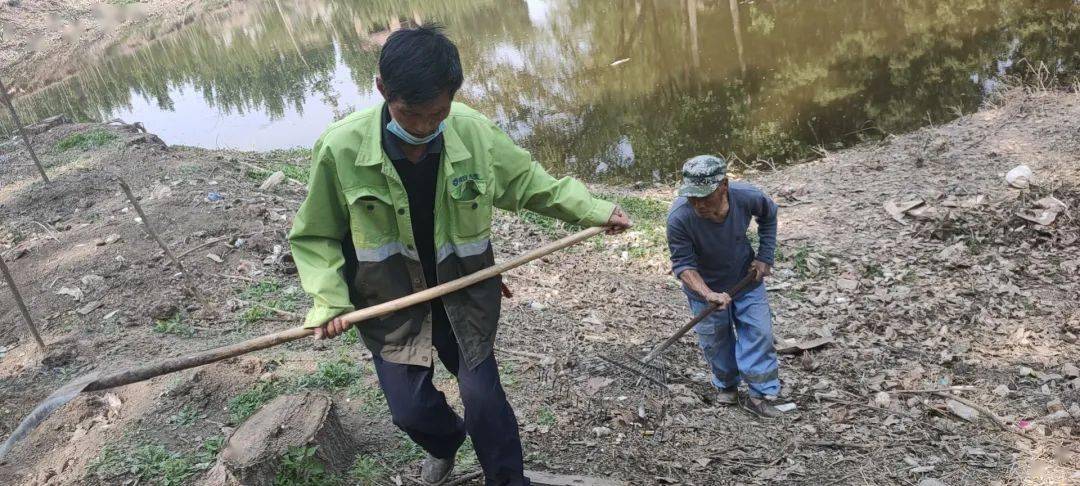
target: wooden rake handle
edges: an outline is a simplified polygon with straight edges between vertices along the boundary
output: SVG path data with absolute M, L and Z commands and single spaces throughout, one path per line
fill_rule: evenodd
M 299 327 L 262 336 L 234 344 L 207 350 L 195 354 L 167 359 L 135 368 L 123 370 L 100 376 L 86 385 L 83 391 L 96 391 L 146 380 L 158 376 L 208 364 L 303 338 L 313 334 L 314 329 Z M 391 301 L 351 312 L 342 316 L 343 320 L 350 325 L 392 313 L 440 297 L 494 277 L 529 262 L 586 240 L 604 231 L 605 227 L 592 227 L 543 246 L 507 261 L 443 284 Z
M 662 343 L 649 352 L 641 361 L 649 363 L 688 332 L 696 325 L 718 309 L 718 304 L 712 303 L 706 308 Z M 750 284 L 755 282 L 756 272 L 752 267 L 751 270 L 737 283 L 726 292 L 733 300 L 738 293 L 746 289 Z

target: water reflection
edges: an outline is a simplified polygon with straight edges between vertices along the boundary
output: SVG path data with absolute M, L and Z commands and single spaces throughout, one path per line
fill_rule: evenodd
M 976 106 L 988 85 L 1005 73 L 1023 74 L 1029 62 L 1045 62 L 1057 76 L 1071 77 L 1080 72 L 1080 9 L 1070 1 L 990 0 L 934 1 L 836 0 L 823 2 L 655 0 L 451 0 L 439 2 L 372 0 L 269 1 L 234 5 L 135 51 L 86 66 L 78 75 L 17 100 L 27 120 L 65 112 L 77 118 L 138 120 L 171 144 L 258 149 L 308 146 L 332 119 L 379 101 L 373 86 L 378 47 L 391 31 L 405 24 L 442 22 L 461 48 L 467 79 L 461 98 L 498 120 L 512 136 L 555 170 L 596 178 L 626 181 L 671 177 L 682 159 L 696 153 L 721 153 L 749 162 L 761 159 L 781 161 L 808 157 L 815 146 L 832 148 L 946 119 Z

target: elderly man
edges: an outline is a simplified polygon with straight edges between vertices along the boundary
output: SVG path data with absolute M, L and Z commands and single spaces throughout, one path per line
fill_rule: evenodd
M 525 209 L 584 226 L 606 226 L 611 233 L 624 230 L 631 222 L 614 204 L 593 197 L 582 183 L 570 178 L 554 179 L 490 120 L 465 105 L 451 102 L 464 80 L 458 50 L 437 28 L 422 27 L 393 32 L 382 49 L 376 85 L 386 102 L 351 115 L 330 126 L 315 145 L 308 197 L 297 213 L 289 238 L 303 287 L 315 300 L 304 325 L 315 329 L 316 338 L 336 337 L 349 327 L 338 317 L 358 307 L 374 306 L 493 266 L 494 255 L 490 240 L 493 207 L 514 211 Z M 500 278 L 496 278 L 359 325 L 359 333 L 373 354 L 374 365 L 395 424 L 428 453 L 420 474 L 427 485 L 443 484 L 450 475 L 458 448 L 470 436 L 488 485 L 527 485 L 517 421 L 502 387 L 493 349 L 500 313 Z M 431 382 L 436 358 L 457 377 L 465 418 L 459 417 Z
M 712 383 L 719 389 L 718 402 L 730 405 L 739 404 L 759 417 L 770 418 L 781 415 L 772 403 L 779 392 L 778 363 L 773 343 L 770 311 L 763 279 L 770 274 L 776 244 L 777 205 L 758 188 L 744 182 L 730 182 L 726 176 L 726 161 L 716 156 L 697 156 L 686 161 L 682 169 L 683 182 L 668 214 L 667 233 L 673 272 L 682 282 L 692 313 L 696 315 L 714 302 L 720 308 L 695 327 L 704 356 L 712 370 Z M 753 272 L 757 284 L 735 295 L 725 293 L 749 272 Z M 756 219 L 759 244 L 757 255 L 746 237 L 751 218 Z M 740 380 L 748 385 L 748 398 L 740 401 L 738 391 Z

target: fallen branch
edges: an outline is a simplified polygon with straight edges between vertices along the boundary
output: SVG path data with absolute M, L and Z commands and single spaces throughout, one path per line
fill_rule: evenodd
M 971 391 L 975 390 L 975 387 L 970 385 L 957 385 L 945 388 L 921 389 L 899 390 L 885 390 L 886 393 L 907 394 L 928 394 L 949 392 L 962 391 Z
M 182 259 L 189 254 L 211 245 L 230 239 L 233 235 L 226 235 L 214 238 L 196 246 L 186 250 L 177 255 L 177 259 Z M 282 229 L 272 229 L 268 230 L 265 230 L 238 235 L 235 237 L 240 238 L 244 238 L 266 233 L 271 232 L 279 231 Z
M 795 443 L 798 447 L 804 445 L 831 448 L 851 448 L 869 450 L 877 449 L 879 447 L 874 445 L 845 442 L 823 441 L 804 441 Z
M 15 282 L 7 266 L 2 257 L 0 257 L 0 269 L 7 284 L 10 289 L 24 320 L 25 325 L 35 341 L 38 347 L 43 351 L 45 350 L 45 345 L 33 320 L 23 300 Z
M 215 238 L 214 238 L 196 246 L 188 249 L 184 251 L 177 255 L 177 259 L 181 259 L 193 252 L 220 242 L 223 241 L 227 241 L 230 237 L 230 235 L 227 235 Z
M 249 301 L 240 299 L 236 299 L 236 301 L 244 304 L 256 306 L 264 309 L 278 314 L 282 316 L 295 319 L 299 319 L 304 317 L 303 315 L 283 310 L 257 302 Z
M 910 390 L 906 391 L 903 390 L 899 391 L 890 391 L 890 393 L 925 394 L 931 394 L 942 398 L 954 400 L 975 410 L 988 417 L 1002 430 L 1035 443 L 1038 442 L 1033 438 L 1028 436 L 1017 431 L 1011 427 L 1001 418 L 987 407 L 978 403 L 941 390 Z
M 1023 438 L 1034 443 L 1038 442 L 1033 438 L 1023 434 L 1015 430 L 1011 427 L 1001 418 L 988 408 L 980 404 L 949 393 L 939 392 L 934 392 L 933 394 L 943 398 L 955 400 L 986 415 L 1002 430 Z
M 128 185 L 124 180 L 118 178 L 119 185 L 134 207 L 141 219 L 144 227 L 147 232 L 176 266 L 179 268 L 180 272 L 191 292 L 207 311 L 212 310 L 207 300 L 200 291 L 178 257 L 174 255 L 168 246 L 157 234 L 154 230 L 152 224 Z
M 480 478 L 484 475 L 482 470 L 478 470 L 467 473 L 455 479 L 444 484 L 444 486 L 459 486 Z
M 232 275 L 226 274 L 216 273 L 212 275 L 224 278 L 244 281 L 256 283 L 260 283 L 261 281 L 257 279 L 252 278 L 238 275 Z

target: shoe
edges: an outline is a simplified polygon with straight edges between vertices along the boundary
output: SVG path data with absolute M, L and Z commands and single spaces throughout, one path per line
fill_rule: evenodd
M 753 414 L 761 418 L 770 419 L 780 417 L 782 414 L 766 397 L 747 397 L 746 400 L 742 401 L 742 407 Z
M 739 398 L 738 387 L 728 387 L 730 388 L 719 389 L 716 400 L 718 404 L 725 405 L 737 405 L 739 402 Z
M 444 459 L 437 458 L 429 454 L 424 460 L 422 464 L 421 475 L 421 479 L 424 485 L 429 486 L 438 486 L 444 484 L 449 478 L 453 471 L 455 463 L 454 458 Z

